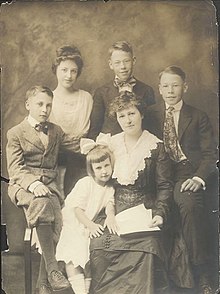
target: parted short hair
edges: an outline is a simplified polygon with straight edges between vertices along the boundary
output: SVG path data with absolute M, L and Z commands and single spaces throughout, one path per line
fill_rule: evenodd
M 50 88 L 49 88 L 45 86 L 35 85 L 37 86 L 32 86 L 31 88 L 27 90 L 25 100 L 26 102 L 29 98 L 34 96 L 40 92 L 45 93 L 52 98 L 53 98 L 53 93 Z
M 133 56 L 133 51 L 132 47 L 130 43 L 126 41 L 118 41 L 113 44 L 112 45 L 109 49 L 109 56 L 110 58 L 112 54 L 115 50 L 119 50 L 123 51 L 128 52 Z
M 134 106 L 137 108 L 141 115 L 145 115 L 147 107 L 147 104 L 139 97 L 134 93 L 132 92 L 126 91 L 124 91 L 120 93 L 120 95 L 114 98 L 109 107 L 109 115 L 112 117 L 116 117 L 116 113 L 123 110 L 128 108 L 132 106 Z
M 160 71 L 159 77 L 159 81 L 161 80 L 161 76 L 165 73 L 175 74 L 181 77 L 184 82 L 185 82 L 186 78 L 186 75 L 184 71 L 179 67 L 175 65 L 173 65 L 166 67 L 161 73 Z
M 56 73 L 57 67 L 58 67 L 61 62 L 61 61 L 70 60 L 74 61 L 76 64 L 78 68 L 77 77 L 79 77 L 82 71 L 83 66 L 83 62 L 81 54 L 79 50 L 76 46 L 64 45 L 56 50 L 56 57 L 53 63 L 52 64 L 52 71 L 55 75 Z
M 92 176 L 94 179 L 94 171 L 92 167 L 92 164 L 95 163 L 99 163 L 106 160 L 108 157 L 109 159 L 113 170 L 114 160 L 113 153 L 112 153 L 108 147 L 108 146 L 103 145 L 99 144 L 101 145 L 96 145 L 86 156 L 86 161 L 87 171 L 88 175 Z

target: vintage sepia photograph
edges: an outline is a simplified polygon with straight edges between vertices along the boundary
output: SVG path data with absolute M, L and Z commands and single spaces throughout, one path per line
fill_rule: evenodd
M 125 0 L 19 1 L 1 3 L 0 35 L 1 39 L 1 196 L 1 266 L 2 294 L 214 294 L 219 292 L 219 184 L 218 180 L 219 100 L 218 14 L 215 0 Z

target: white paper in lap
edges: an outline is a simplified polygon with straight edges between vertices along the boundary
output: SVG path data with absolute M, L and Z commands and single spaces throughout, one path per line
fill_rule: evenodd
M 154 228 L 149 227 L 150 222 L 151 224 L 152 218 L 152 209 L 146 209 L 143 203 L 140 205 L 136 206 L 125 210 L 116 215 L 116 220 L 119 227 L 119 232 L 121 235 L 131 233 L 145 231 L 157 231 L 161 229 L 158 227 L 152 227 Z

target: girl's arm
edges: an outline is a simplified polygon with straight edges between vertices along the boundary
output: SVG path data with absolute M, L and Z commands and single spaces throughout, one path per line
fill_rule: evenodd
M 114 234 L 118 234 L 119 236 L 119 228 L 115 219 L 115 211 L 114 204 L 112 202 L 108 202 L 107 206 L 106 207 L 105 212 L 107 216 L 104 223 L 104 229 L 107 225 L 107 227 L 110 233 Z
M 86 215 L 83 209 L 79 208 L 80 207 L 75 207 L 74 210 L 75 210 L 75 214 L 80 223 L 81 223 L 88 229 L 90 234 L 90 238 L 97 237 L 98 237 L 103 234 L 103 230 L 104 230 L 103 226 L 99 224 L 97 224 L 90 220 Z

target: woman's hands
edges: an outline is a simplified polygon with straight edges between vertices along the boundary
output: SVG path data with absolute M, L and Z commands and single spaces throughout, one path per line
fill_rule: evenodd
M 150 225 L 148 226 L 153 227 L 164 225 L 163 224 L 163 218 L 161 216 L 157 215 L 155 215 L 152 220 Z
M 119 228 L 116 221 L 115 216 L 116 215 L 107 215 L 107 216 L 104 223 L 104 229 L 107 226 L 108 229 L 111 234 L 115 234 L 119 235 Z

